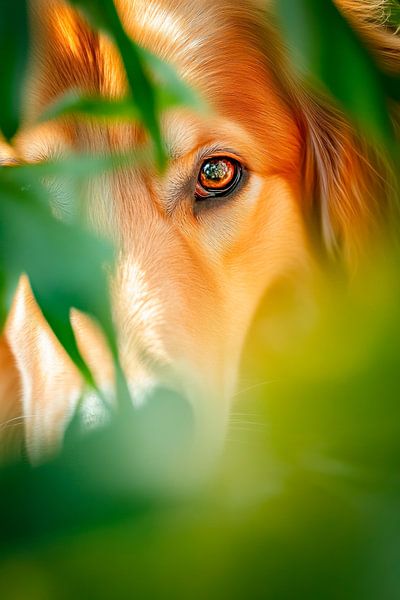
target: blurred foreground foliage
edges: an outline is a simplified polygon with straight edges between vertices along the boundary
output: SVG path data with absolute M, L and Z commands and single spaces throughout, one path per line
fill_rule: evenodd
M 81 437 L 75 423 L 69 430 L 62 453 L 52 461 L 34 469 L 26 465 L 9 466 L 0 472 L 0 580 L 4 598 L 165 598 L 324 598 L 396 599 L 400 592 L 400 572 L 397 565 L 400 548 L 400 436 L 399 373 L 400 328 L 398 258 L 381 259 L 347 291 L 334 281 L 321 287 L 319 305 L 305 306 L 287 292 L 276 293 L 275 301 L 261 308 L 248 343 L 246 377 L 234 410 L 226 451 L 212 474 L 203 477 L 200 460 L 191 454 L 192 419 L 186 403 L 163 391 L 133 414 L 114 419 L 107 427 Z
M 359 37 L 332 1 L 310 0 L 278 0 L 276 4 L 279 21 L 297 70 L 312 86 L 327 90 L 363 133 L 373 138 L 375 142 L 389 149 L 392 154 L 397 154 L 395 134 L 388 110 L 388 101 L 400 101 L 400 81 L 398 77 L 382 72 L 369 52 L 360 41 Z M 399 4 L 396 0 L 388 5 L 387 14 L 382 13 L 381 18 L 399 26 L 398 16 Z M 377 11 L 376 4 L 370 3 L 370 12 Z M 382 12 L 386 3 L 381 2 L 379 7 Z M 369 3 L 361 0 L 360 4 Z
M 282 289 L 260 309 L 248 343 L 243 385 L 239 391 L 226 450 L 212 473 L 203 472 L 201 460 L 192 447 L 193 418 L 185 402 L 162 389 L 137 412 L 122 410 L 107 426 L 82 437 L 77 420 L 71 423 L 62 452 L 53 460 L 34 469 L 25 463 L 3 467 L 0 472 L 0 595 L 4 599 L 136 598 L 234 598 L 397 599 L 400 595 L 400 306 L 399 253 L 388 247 L 347 286 L 335 275 L 317 289 L 318 303 L 310 305 Z M 28 273 L 36 297 L 53 330 L 93 386 L 92 378 L 77 350 L 68 318 L 71 306 L 92 314 L 102 325 L 118 364 L 118 355 L 110 312 L 104 265 L 112 268 L 113 250 L 84 229 L 77 215 L 66 222 L 54 218 L 50 198 L 40 180 L 45 176 L 64 177 L 76 190 L 87 175 L 122 163 L 114 158 L 72 157 L 53 163 L 20 167 L 3 167 L 0 172 L 0 305 L 4 321 L 20 273 Z M 279 15 L 303 70 L 330 91 L 360 126 L 395 155 L 397 151 L 385 103 L 399 83 L 394 78 L 388 90 L 381 72 L 330 1 L 300 0 L 296 3 L 280 2 Z M 154 142 L 156 159 L 161 167 L 164 153 L 158 124 L 159 110 L 177 102 L 198 104 L 196 98 L 177 78 L 172 69 L 133 44 L 124 34 L 112 2 L 74 1 L 91 21 L 112 36 L 122 54 L 131 89 L 139 82 L 144 94 L 113 103 L 83 97 L 75 91 L 58 101 L 46 118 L 77 112 L 99 117 L 140 119 L 147 127 Z M 16 134 L 20 120 L 20 97 L 28 55 L 25 1 L 0 6 L 0 46 L 13 60 L 1 80 L 1 129 L 8 140 Z M 339 51 L 346 59 L 335 70 L 333 58 Z M 157 85 L 149 74 L 152 69 L 160 71 Z M 85 247 L 85 261 L 75 249 Z M 66 266 L 61 274 L 57 268 L 60 261 Z M 302 48 L 301 34 L 308 44 Z

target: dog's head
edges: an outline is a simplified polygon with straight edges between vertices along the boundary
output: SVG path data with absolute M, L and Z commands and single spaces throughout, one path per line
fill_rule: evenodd
M 92 182 L 87 189 L 87 213 L 94 226 L 112 236 L 119 249 L 119 263 L 112 287 L 123 364 L 135 399 L 140 402 L 154 385 L 180 386 L 196 407 L 200 419 L 215 423 L 218 430 L 223 429 L 235 381 L 243 341 L 262 294 L 279 279 L 289 276 L 303 280 L 308 277 L 317 246 L 352 260 L 381 218 L 382 208 L 376 204 L 376 191 L 383 183 L 366 165 L 372 159 L 345 118 L 325 101 L 308 92 L 292 79 L 276 32 L 256 0 L 207 2 L 202 0 L 118 0 L 116 4 L 127 32 L 140 44 L 173 64 L 183 79 L 196 88 L 212 110 L 205 115 L 186 108 L 170 109 L 162 117 L 163 134 L 170 154 L 169 167 L 163 176 L 139 163 Z M 32 1 L 36 49 L 28 103 L 28 121 L 69 87 L 113 97 L 125 94 L 124 77 L 119 58 L 108 39 L 92 32 L 78 14 L 59 1 Z M 103 125 L 71 120 L 30 129 L 20 136 L 20 154 L 29 161 L 60 154 L 64 149 L 88 152 L 123 151 L 140 147 L 146 140 L 142 127 L 131 125 Z M 9 336 L 24 381 L 43 377 L 38 357 L 54 341 L 49 332 L 27 345 L 27 312 L 19 310 Z M 112 375 L 106 354 L 92 325 L 81 314 L 73 317 L 82 350 L 103 386 L 109 385 Z M 78 380 L 65 356 L 57 350 L 53 357 L 64 364 L 52 367 L 71 382 L 68 403 Z M 47 413 L 42 387 L 37 399 L 24 400 L 28 411 Z M 62 422 L 59 412 L 45 422 L 58 431 L 54 421 Z M 38 387 L 31 383 L 23 393 L 28 394 Z M 38 316 L 37 328 L 45 328 Z

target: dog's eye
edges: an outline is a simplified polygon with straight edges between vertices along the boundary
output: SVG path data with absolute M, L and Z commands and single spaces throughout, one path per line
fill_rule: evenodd
M 195 196 L 197 200 L 201 200 L 216 197 L 225 196 L 231 193 L 237 186 L 242 176 L 242 167 L 240 163 L 233 158 L 220 156 L 205 160 L 202 165 L 199 173 L 195 191 Z

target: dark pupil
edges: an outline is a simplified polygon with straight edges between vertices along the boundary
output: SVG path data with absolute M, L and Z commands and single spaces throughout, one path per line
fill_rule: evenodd
M 228 165 L 223 161 L 216 161 L 214 162 L 208 162 L 203 168 L 203 172 L 206 178 L 213 181 L 217 181 L 225 178 L 228 173 Z

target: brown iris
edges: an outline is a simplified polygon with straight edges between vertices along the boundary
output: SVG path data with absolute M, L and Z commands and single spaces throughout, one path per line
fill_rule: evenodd
M 241 165 L 234 159 L 226 157 L 214 157 L 203 162 L 199 174 L 195 193 L 197 198 L 200 199 L 226 195 L 231 192 L 235 188 L 241 177 Z

